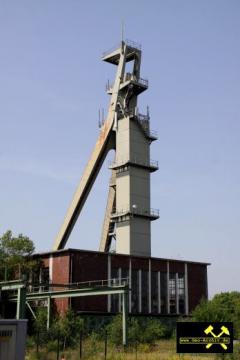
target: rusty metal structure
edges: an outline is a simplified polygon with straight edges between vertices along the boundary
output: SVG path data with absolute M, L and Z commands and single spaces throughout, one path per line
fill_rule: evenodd
M 140 72 L 141 60 L 141 46 L 131 41 L 123 41 L 116 48 L 103 54 L 102 60 L 117 66 L 115 81 L 112 85 L 107 84 L 107 92 L 111 97 L 107 117 L 101 125 L 100 133 L 92 153 L 66 215 L 64 221 L 56 238 L 53 250 L 63 249 L 79 216 L 96 178 L 109 150 L 115 150 L 115 161 L 110 165 L 111 177 L 99 251 L 107 252 L 111 249 L 112 240 L 116 239 L 116 253 L 132 255 L 151 256 L 151 221 L 159 217 L 158 211 L 151 209 L 150 200 L 150 173 L 158 170 L 158 162 L 150 160 L 150 143 L 157 139 L 157 135 L 150 130 L 150 122 L 149 109 L 144 115 L 139 113 L 137 104 L 138 96 L 148 88 L 148 81 L 141 78 Z M 132 67 L 131 73 L 126 71 L 126 63 L 131 63 Z

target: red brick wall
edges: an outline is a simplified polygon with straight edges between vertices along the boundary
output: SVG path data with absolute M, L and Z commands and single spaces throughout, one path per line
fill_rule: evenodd
M 111 257 L 111 268 L 125 268 L 129 269 L 129 257 L 125 256 L 117 255 L 112 254 Z
M 140 258 L 132 257 L 131 260 L 132 270 L 139 270 L 139 269 L 148 271 L 149 269 L 149 258 Z
M 169 261 L 169 272 L 172 273 L 184 273 L 184 263 L 175 261 Z
M 72 254 L 72 282 L 81 282 L 94 280 L 107 280 L 108 276 L 107 274 L 108 264 L 108 258 L 107 254 L 92 253 L 86 252 L 76 253 Z M 72 298 L 71 302 L 75 310 L 80 311 L 86 311 L 84 310 L 95 312 L 107 312 L 107 296 L 90 296 L 92 297 Z
M 54 255 L 52 262 L 53 269 L 52 270 L 52 283 L 55 284 L 62 284 L 69 283 L 70 279 L 69 277 L 70 271 L 70 255 L 68 254 L 63 254 L 55 256 Z M 66 312 L 68 308 L 69 303 L 69 299 L 68 298 L 64 298 L 62 299 L 55 299 L 54 302 L 56 309 L 59 314 L 62 314 Z
M 189 306 L 189 310 L 190 312 L 198 305 L 202 297 L 207 297 L 207 266 L 205 265 L 188 263 L 188 290 Z
M 151 262 L 151 270 L 154 271 L 167 272 L 167 262 L 162 260 L 152 259 Z

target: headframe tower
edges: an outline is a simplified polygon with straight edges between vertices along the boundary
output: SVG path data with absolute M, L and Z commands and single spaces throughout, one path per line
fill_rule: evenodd
M 118 47 L 103 54 L 102 60 L 117 66 L 115 81 L 112 85 L 107 84 L 107 92 L 111 97 L 107 116 L 101 127 L 99 136 L 94 149 L 86 166 L 84 172 L 54 244 L 54 250 L 63 249 L 67 241 L 109 150 L 115 149 L 115 161 L 110 165 L 111 173 L 111 178 L 99 250 L 105 252 L 110 250 L 112 239 L 116 239 L 116 253 L 135 255 L 151 256 L 151 221 L 159 217 L 158 211 L 151 209 L 150 198 L 150 173 L 158 170 L 158 162 L 150 160 L 150 143 L 158 138 L 150 129 L 149 109 L 145 115 L 139 113 L 137 104 L 138 96 L 148 88 L 148 81 L 140 77 L 141 54 L 141 48 L 138 44 L 128 41 L 122 41 Z M 132 62 L 132 72 L 126 72 L 126 66 L 128 62 Z

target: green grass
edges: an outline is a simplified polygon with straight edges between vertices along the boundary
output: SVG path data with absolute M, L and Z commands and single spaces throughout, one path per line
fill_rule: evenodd
M 139 344 L 136 351 L 135 347 L 128 348 L 125 352 L 122 347 L 117 348 L 110 345 L 108 347 L 107 359 L 110 360 L 190 360 L 194 359 L 199 360 L 216 360 L 214 353 L 213 355 L 189 354 L 191 355 L 176 354 L 176 348 L 174 340 L 161 340 L 163 341 L 158 341 L 156 345 L 152 346 L 147 345 L 143 344 Z M 104 344 L 101 342 L 93 342 L 86 339 L 83 344 L 83 355 L 82 359 L 91 360 L 98 360 L 104 359 Z M 40 349 L 38 358 L 35 353 L 35 349 L 32 349 L 27 352 L 26 360 L 56 360 L 56 352 L 50 351 L 48 353 L 47 349 Z M 79 349 L 74 349 L 72 350 L 67 350 L 64 352 L 65 360 L 79 360 Z

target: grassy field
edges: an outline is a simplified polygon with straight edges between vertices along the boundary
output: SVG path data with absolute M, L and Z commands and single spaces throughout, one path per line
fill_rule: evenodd
M 175 341 L 171 340 L 163 340 L 158 342 L 155 346 L 141 345 L 137 346 L 137 351 L 134 347 L 125 351 L 121 348 L 114 348 L 110 346 L 108 347 L 107 358 L 109 360 L 190 360 L 194 359 L 201 360 L 215 360 L 216 358 L 214 354 L 212 355 L 190 354 L 191 355 L 176 354 Z M 104 347 L 103 343 L 86 341 L 83 345 L 82 359 L 95 360 L 100 360 L 105 358 L 104 353 Z M 37 359 L 42 360 L 57 360 L 56 351 L 49 351 L 40 348 L 39 356 L 37 357 L 33 349 L 27 353 L 26 360 L 33 360 Z M 68 350 L 64 352 L 65 360 L 75 360 L 79 359 L 79 350 Z M 62 355 L 62 352 L 59 354 Z

